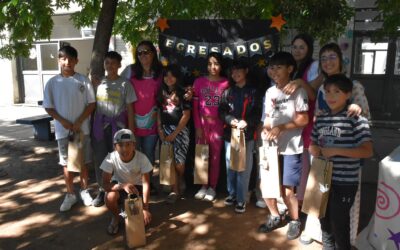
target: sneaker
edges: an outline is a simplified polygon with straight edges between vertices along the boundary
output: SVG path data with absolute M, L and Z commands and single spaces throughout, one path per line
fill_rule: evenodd
M 105 202 L 104 203 L 105 192 L 103 191 L 99 191 L 98 195 L 95 198 L 92 203 L 93 206 L 95 207 L 99 207 L 103 206 Z
M 246 203 L 244 202 L 238 202 L 235 207 L 235 212 L 240 213 L 244 213 L 245 211 Z
M 258 200 L 257 199 L 256 206 L 256 207 L 261 208 L 266 208 L 267 206 L 264 200 L 262 199 Z
M 224 201 L 224 203 L 226 206 L 230 206 L 234 204 L 235 204 L 236 200 L 237 199 L 233 196 L 229 195 Z
M 302 245 L 307 245 L 311 244 L 314 240 L 305 233 L 303 232 L 300 237 L 299 239 L 300 243 L 304 244 Z
M 201 200 L 204 199 L 205 196 L 207 191 L 207 188 L 203 186 L 195 195 L 194 198 L 197 199 Z
M 178 194 L 174 192 L 172 192 L 167 196 L 166 201 L 166 202 L 170 204 L 174 204 L 177 200 L 178 198 Z
M 279 214 L 282 216 L 284 216 L 288 210 L 286 205 L 278 202 L 277 205 Z
M 207 191 L 206 192 L 206 196 L 205 194 L 204 200 L 209 201 L 213 201 L 215 199 L 216 193 L 213 188 L 209 187 Z
M 88 189 L 84 189 L 86 190 L 81 190 L 80 192 L 80 196 L 85 206 L 91 206 L 93 201 L 93 200 L 90 194 Z
M 288 240 L 292 240 L 298 238 L 300 236 L 301 222 L 298 220 L 293 220 L 289 222 L 289 225 L 287 233 L 287 238 Z
M 270 215 L 265 223 L 259 226 L 258 231 L 259 232 L 263 233 L 267 233 L 272 231 L 280 227 L 281 223 L 281 219 L 280 216 L 272 216 Z
M 74 194 L 67 193 L 65 197 L 63 202 L 60 207 L 60 212 L 64 212 L 70 210 L 71 208 L 77 201 L 76 195 Z

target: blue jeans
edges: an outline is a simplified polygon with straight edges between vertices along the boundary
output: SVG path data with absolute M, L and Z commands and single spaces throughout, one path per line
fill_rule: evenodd
M 230 152 L 231 148 L 230 146 L 230 142 L 225 141 L 225 150 L 226 154 L 225 154 L 227 173 L 227 186 L 228 194 L 233 197 L 236 197 L 237 202 L 246 202 L 246 196 L 248 192 L 249 181 L 253 164 L 253 158 L 254 140 L 246 141 L 246 167 L 245 171 L 239 172 L 230 169 Z
M 154 165 L 155 157 L 155 149 L 158 138 L 158 135 L 149 135 L 147 136 L 135 136 L 136 140 L 136 149 L 141 152 L 145 154 L 149 160 L 152 165 Z

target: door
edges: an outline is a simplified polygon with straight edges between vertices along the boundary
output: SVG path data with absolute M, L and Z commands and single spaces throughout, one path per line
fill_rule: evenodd
M 400 121 L 400 58 L 400 39 L 386 39 L 376 42 L 372 42 L 370 36 L 366 35 L 356 34 L 354 42 L 353 56 L 352 79 L 359 80 L 364 87 L 371 111 L 372 120 L 396 121 Z
M 31 48 L 29 57 L 20 59 L 22 72 L 23 84 L 24 93 L 23 94 L 25 103 L 37 104 L 38 101 L 43 100 L 43 93 L 46 82 L 53 76 L 59 73 L 58 60 L 58 50 L 59 46 L 58 43 L 44 43 L 42 44 L 36 44 Z

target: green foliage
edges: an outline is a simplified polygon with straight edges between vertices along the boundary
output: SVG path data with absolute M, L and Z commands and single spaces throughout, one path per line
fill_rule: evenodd
M 307 32 L 323 42 L 333 38 L 337 38 L 344 31 L 348 21 L 353 15 L 352 9 L 347 5 L 346 0 L 272 0 L 268 1 L 262 0 L 254 0 L 248 1 L 240 0 L 119 0 L 113 30 L 113 34 L 120 34 L 124 40 L 134 44 L 143 39 L 156 40 L 158 31 L 155 23 L 159 17 L 170 19 L 204 19 L 209 18 L 232 19 L 268 19 L 281 13 L 288 23 L 284 28 L 296 28 L 302 32 Z M 49 38 L 53 25 L 51 17 L 55 8 L 67 8 L 71 4 L 77 4 L 83 9 L 72 15 L 72 19 L 77 27 L 91 26 L 99 17 L 102 0 L 11 0 L 7 1 L 0 1 L 0 34 L 5 31 L 10 31 L 9 37 L 0 36 L 0 56 L 12 57 L 14 55 L 27 55 L 32 42 Z M 399 0 L 390 0 L 394 2 Z
M 320 40 L 321 43 L 325 43 L 332 39 L 338 38 L 345 30 L 348 22 L 354 15 L 354 11 L 348 4 L 346 0 L 310 0 L 306 1 L 302 0 L 282 0 L 280 5 L 278 5 L 277 13 L 282 13 L 287 21 L 290 28 L 294 28 L 302 32 L 310 33 L 316 40 Z
M 380 10 L 380 14 L 373 20 L 383 22 L 382 28 L 378 30 L 375 34 L 375 38 L 379 40 L 386 36 L 392 38 L 398 37 L 400 34 L 400 0 L 376 0 L 376 7 Z
M 53 11 L 51 8 L 51 0 L 12 0 L 10 1 L 4 1 L 0 2 L 0 34 L 1 32 L 0 41 L 1 46 L 0 51 L 0 56 L 10 58 L 16 55 L 20 55 L 27 56 L 32 43 L 37 40 L 49 39 L 53 25 L 51 17 Z M 9 31 L 7 35 L 4 32 Z

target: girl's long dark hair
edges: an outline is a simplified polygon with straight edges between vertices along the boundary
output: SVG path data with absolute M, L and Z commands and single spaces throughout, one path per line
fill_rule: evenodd
M 185 90 L 183 86 L 183 75 L 181 71 L 179 66 L 176 64 L 170 64 L 163 69 L 163 74 L 165 77 L 169 71 L 174 77 L 175 77 L 177 81 L 176 80 L 175 88 L 171 91 L 163 79 L 160 90 L 157 97 L 159 105 L 160 104 L 162 104 L 165 99 L 168 98 L 174 94 L 175 94 L 175 96 L 174 100 L 178 103 L 182 102 L 184 94 L 185 94 Z
M 301 39 L 302 40 L 306 43 L 307 47 L 307 53 L 305 57 L 298 65 L 296 73 L 294 77 L 296 79 L 302 78 L 304 74 L 313 61 L 314 61 L 312 57 L 313 53 L 313 46 L 314 40 L 310 35 L 305 33 L 302 33 L 295 36 L 291 43 L 293 46 L 293 44 L 297 39 Z
M 149 47 L 149 48 L 153 54 L 153 61 L 151 66 L 151 70 L 155 73 L 154 74 L 153 78 L 156 79 L 161 75 L 162 71 L 162 65 L 158 59 L 157 52 L 156 48 L 155 47 L 151 41 L 144 40 L 139 43 L 136 48 L 135 58 L 135 62 L 132 66 L 132 72 L 136 79 L 143 79 L 143 68 L 139 60 L 139 57 L 136 49 L 143 45 Z

